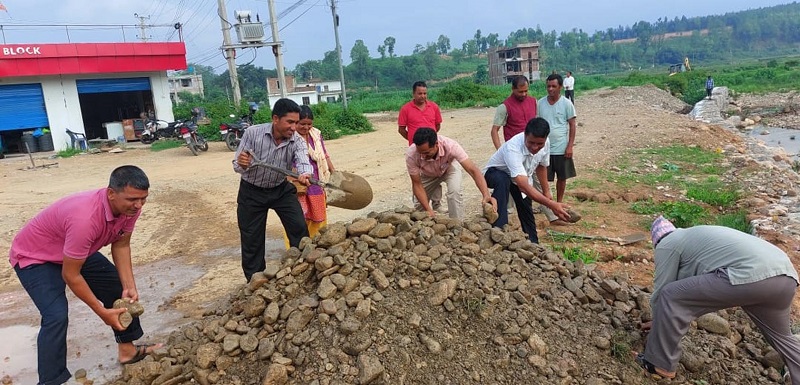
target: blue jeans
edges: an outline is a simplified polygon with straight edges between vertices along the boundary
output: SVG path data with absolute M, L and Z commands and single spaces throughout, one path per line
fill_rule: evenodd
M 54 263 L 42 263 L 21 268 L 17 265 L 13 267 L 20 281 L 41 314 L 41 325 L 37 340 L 39 385 L 57 385 L 65 383 L 71 376 L 66 364 L 67 357 L 68 304 L 65 292 L 66 285 L 62 277 L 62 265 Z M 121 297 L 122 288 L 116 268 L 107 258 L 97 251 L 88 257 L 82 266 L 81 274 L 94 294 L 107 308 L 111 308 L 115 300 Z M 144 335 L 137 316 L 129 327 L 123 331 L 114 331 L 117 343 L 132 342 Z
M 493 189 L 492 196 L 497 200 L 498 218 L 492 226 L 501 228 L 508 223 L 508 206 L 509 194 L 514 200 L 518 216 L 522 229 L 528 236 L 532 243 L 538 243 L 538 236 L 530 196 L 523 199 L 519 187 L 513 183 L 511 177 L 505 172 L 490 166 L 485 173 L 485 177 L 488 187 Z

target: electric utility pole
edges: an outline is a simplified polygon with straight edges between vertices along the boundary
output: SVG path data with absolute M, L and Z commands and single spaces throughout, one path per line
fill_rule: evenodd
M 223 49 L 227 60 L 230 79 L 233 92 L 234 106 L 239 107 L 241 100 L 241 93 L 238 80 L 238 75 L 235 60 L 235 48 L 231 47 L 230 29 L 232 28 L 232 24 L 228 22 L 226 9 L 224 0 L 218 0 L 218 12 L 221 22 L 221 27 L 223 35 Z
M 273 53 L 275 56 L 279 87 L 282 99 L 287 97 L 287 84 L 284 69 L 280 42 L 278 33 L 277 19 L 274 4 L 274 0 L 268 0 L 268 4 L 270 16 L 270 22 L 273 41 L 276 44 L 272 46 Z
M 140 33 L 139 38 L 141 41 L 146 43 L 150 38 L 147 34 L 146 28 L 149 27 L 145 24 L 145 20 L 149 19 L 151 17 L 147 16 L 147 17 L 143 16 L 139 16 L 137 12 L 133 16 L 139 19 L 139 25 Z
M 335 34 L 336 49 L 338 56 L 339 65 L 340 81 L 341 86 L 343 107 L 347 110 L 347 99 L 345 83 L 342 61 L 342 57 L 341 46 L 339 40 L 338 28 L 339 24 L 339 18 L 336 12 L 336 0 L 330 0 L 332 14 Z

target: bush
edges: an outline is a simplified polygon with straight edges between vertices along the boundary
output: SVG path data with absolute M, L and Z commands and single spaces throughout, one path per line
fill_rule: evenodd
M 674 96 L 681 96 L 685 94 L 688 88 L 688 81 L 685 76 L 682 76 L 682 74 L 677 74 L 667 78 L 665 84 L 670 93 Z
M 369 132 L 373 130 L 372 125 L 362 113 L 353 108 L 343 109 L 342 105 L 322 103 L 312 106 L 312 110 L 314 114 L 314 126 L 322 132 L 323 138 L 327 140 L 339 138 L 344 135 L 348 135 L 358 133 Z
M 446 84 L 445 86 L 432 92 L 431 98 L 436 100 L 440 104 L 456 108 L 477 106 L 478 105 L 485 105 L 486 100 L 492 100 L 504 97 L 493 89 L 470 81 L 466 79 L 461 79 Z

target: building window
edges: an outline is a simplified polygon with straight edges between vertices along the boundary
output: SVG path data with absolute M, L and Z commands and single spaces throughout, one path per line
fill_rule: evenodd
M 302 101 L 303 105 L 309 105 L 310 103 L 310 97 L 302 97 Z
M 187 87 L 191 87 L 192 85 L 192 79 L 180 79 L 181 81 L 181 86 L 185 88 Z
M 329 87 L 330 86 L 326 85 L 324 87 L 324 92 L 328 92 L 329 91 Z
M 278 89 L 282 88 L 280 86 L 280 82 L 278 81 L 276 81 L 276 88 Z
M 327 101 L 328 103 L 332 103 L 336 102 L 336 97 L 330 96 L 327 97 Z

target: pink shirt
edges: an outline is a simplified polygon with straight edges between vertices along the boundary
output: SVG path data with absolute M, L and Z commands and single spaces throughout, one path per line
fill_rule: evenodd
M 438 131 L 436 125 L 442 123 L 442 118 L 440 110 L 438 106 L 434 101 L 427 100 L 425 106 L 421 109 L 416 106 L 412 100 L 404 105 L 401 109 L 398 116 L 398 126 L 406 126 L 409 145 L 413 145 L 413 136 L 417 129 L 421 127 L 428 127 Z
M 417 153 L 416 145 L 411 145 L 408 149 L 406 155 L 406 162 L 409 175 L 419 175 L 429 177 L 440 177 L 447 171 L 453 161 L 463 162 L 468 159 L 468 155 L 464 150 L 456 141 L 446 137 L 438 135 L 437 143 L 439 147 L 437 156 L 433 159 L 427 160 Z
M 77 259 L 83 259 L 132 232 L 140 212 L 133 216 L 120 215 L 114 218 L 107 196 L 107 188 L 79 193 L 62 198 L 46 208 L 27 223 L 13 240 L 8 258 L 12 266 L 19 264 L 20 268 L 49 262 L 62 264 L 65 256 Z

